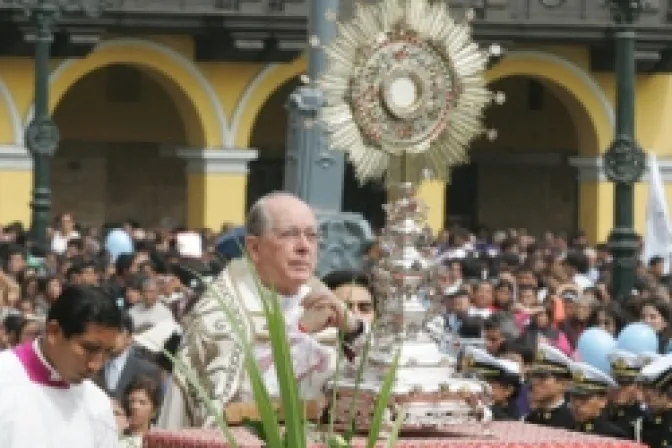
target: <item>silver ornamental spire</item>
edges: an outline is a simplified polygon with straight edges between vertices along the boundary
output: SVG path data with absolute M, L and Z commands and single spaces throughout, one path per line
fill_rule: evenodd
M 357 413 L 356 424 L 358 429 L 365 430 L 370 424 L 370 417 L 385 376 L 393 364 L 396 353 L 400 353 L 398 368 L 390 404 L 388 425 L 397 418 L 403 418 L 402 431 L 426 431 L 443 429 L 455 425 L 479 421 L 481 415 L 472 403 L 487 401 L 489 389 L 486 384 L 475 379 L 461 377 L 455 373 L 455 358 L 440 351 L 438 343 L 426 328 L 430 312 L 425 301 L 434 289 L 433 266 L 424 253 L 429 243 L 425 229 L 426 206 L 417 198 L 413 183 L 401 183 L 395 187 L 396 199 L 385 206 L 387 214 L 387 225 L 380 241 L 383 248 L 383 257 L 374 270 L 374 286 L 379 317 L 374 328 L 372 343 L 360 386 L 356 382 L 356 365 L 346 364 L 342 376 L 332 384 L 337 394 L 335 422 L 346 425 L 353 401 Z
M 428 178 L 448 179 L 450 166 L 466 162 L 469 144 L 485 130 L 482 123 L 484 109 L 493 99 L 504 100 L 487 89 L 484 73 L 489 56 L 472 41 L 470 23 L 453 21 L 445 3 L 425 0 L 384 0 L 374 4 L 357 3 L 353 19 L 339 25 L 339 35 L 327 48 L 328 67 L 319 82 L 326 99 L 321 118 L 328 130 L 332 147 L 347 153 L 361 182 L 385 176 L 394 197 L 384 207 L 388 217 L 380 241 L 384 254 L 373 273 L 378 315 L 372 338 L 373 343 L 364 370 L 361 384 L 357 385 L 357 373 L 352 365 L 344 366 L 344 375 L 330 384 L 338 396 L 333 410 L 336 424 L 347 425 L 351 407 L 355 405 L 357 429 L 366 430 L 385 377 L 398 351 L 400 357 L 388 415 L 388 423 L 402 418 L 402 431 L 427 431 L 480 420 L 486 413 L 474 404 L 487 402 L 488 386 L 479 380 L 461 377 L 455 371 L 455 356 L 442 353 L 436 340 L 432 338 L 428 323 L 433 311 L 426 303 L 435 290 L 433 268 L 428 256 L 429 240 L 425 224 L 427 209 L 416 195 L 416 184 Z M 465 428 L 452 426 L 450 432 L 458 432 Z

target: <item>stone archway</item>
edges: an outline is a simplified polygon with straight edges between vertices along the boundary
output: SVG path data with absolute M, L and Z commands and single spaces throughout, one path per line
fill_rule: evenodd
M 599 151 L 597 132 L 590 127 L 591 119 L 571 94 L 562 87 L 546 79 L 539 77 L 513 75 L 491 82 L 491 90 L 505 92 L 507 99 L 505 105 L 490 108 L 486 114 L 488 126 L 497 130 L 498 136 L 494 141 L 480 140 L 473 145 L 471 163 L 455 169 L 451 185 L 447 186 L 447 221 L 472 227 L 478 225 L 493 229 L 524 228 L 537 235 L 546 230 L 559 231 L 575 231 L 579 225 L 579 190 L 577 169 L 571 165 L 571 157 Z
M 299 78 L 292 78 L 279 87 L 268 99 L 259 111 L 251 133 L 250 146 L 260 151 L 257 159 L 249 164 L 250 171 L 248 177 L 247 203 L 249 207 L 253 202 L 264 194 L 283 188 L 288 121 L 288 115 L 285 105 L 288 97 L 300 83 Z M 382 206 L 386 199 L 386 191 L 382 183 L 369 182 L 361 187 L 356 179 L 351 165 L 347 162 L 344 177 L 343 199 L 342 206 L 342 211 L 360 213 L 367 219 L 373 228 L 380 228 L 384 222 L 384 214 Z
M 142 225 L 153 226 L 168 218 L 175 224 L 185 223 L 186 215 L 186 163 L 175 155 L 174 147 L 197 147 L 205 141 L 205 135 L 194 133 L 191 124 L 199 122 L 196 110 L 185 108 L 188 102 L 182 89 L 167 77 L 158 72 L 127 64 L 111 64 L 90 72 L 81 78 L 64 93 L 55 109 L 54 118 L 60 129 L 62 142 L 55 156 L 52 177 L 53 213 L 68 211 L 73 213 L 82 224 L 95 226 L 127 219 L 137 219 Z

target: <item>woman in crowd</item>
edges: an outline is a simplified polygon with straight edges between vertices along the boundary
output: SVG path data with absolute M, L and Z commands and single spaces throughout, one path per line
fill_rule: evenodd
M 672 347 L 671 341 L 672 337 L 672 327 L 671 323 L 672 315 L 672 309 L 668 303 L 661 299 L 647 299 L 641 303 L 640 314 L 640 320 L 647 324 L 654 329 L 658 337 L 659 343 L 659 352 L 664 354 L 669 352 Z
M 616 303 L 610 303 L 605 305 L 599 305 L 593 309 L 587 324 L 588 327 L 600 327 L 616 338 L 623 327 L 625 322 L 620 306 Z
M 542 309 L 532 316 L 529 324 L 523 334 L 523 338 L 531 345 L 535 346 L 539 343 L 546 343 L 551 345 L 562 351 L 565 355 L 569 356 L 572 352 L 572 348 L 565 334 L 553 325 L 553 311 L 550 306 Z
M 143 437 L 150 429 L 158 415 L 160 408 L 160 397 L 161 395 L 160 386 L 154 379 L 142 376 L 137 376 L 131 383 L 127 389 L 124 399 L 124 408 L 128 417 L 128 427 L 126 431 L 126 443 L 134 443 L 131 446 L 141 447 Z

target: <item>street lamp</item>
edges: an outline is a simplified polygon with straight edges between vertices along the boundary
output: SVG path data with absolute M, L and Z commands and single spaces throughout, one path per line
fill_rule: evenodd
M 635 24 L 643 6 L 643 0 L 610 0 L 609 4 L 612 16 L 616 24 L 615 35 L 616 113 L 615 139 L 604 156 L 604 167 L 607 178 L 615 184 L 614 213 L 614 227 L 609 238 L 609 246 L 613 257 L 612 272 L 612 285 L 614 297 L 618 300 L 624 300 L 632 291 L 635 284 L 638 249 L 637 235 L 634 230 L 634 185 L 641 177 L 646 167 L 646 156 L 635 140 L 635 81 L 636 77 L 635 56 Z
M 58 146 L 59 138 L 58 129 L 49 112 L 49 66 L 51 45 L 53 41 L 55 23 L 63 12 L 80 11 L 90 18 L 99 17 L 106 4 L 106 0 L 17 0 L 18 5 L 25 10 L 35 28 L 35 60 L 34 115 L 25 132 L 26 145 L 33 158 L 33 191 L 31 225 L 32 241 L 40 247 L 45 247 L 47 240 L 46 230 L 49 222 L 51 210 L 51 198 L 50 179 L 52 158 Z

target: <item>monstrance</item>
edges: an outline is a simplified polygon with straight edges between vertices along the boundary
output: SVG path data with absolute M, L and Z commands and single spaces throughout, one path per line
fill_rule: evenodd
M 451 165 L 467 162 L 467 151 L 472 140 L 484 132 L 483 119 L 484 108 L 496 97 L 487 88 L 484 76 L 489 55 L 472 40 L 470 22 L 455 23 L 444 1 L 412 0 L 384 0 L 375 4 L 356 4 L 354 18 L 338 26 L 339 36 L 325 49 L 329 65 L 319 82 L 326 101 L 321 118 L 326 126 L 332 147 L 347 153 L 360 182 L 384 177 L 396 194 L 394 200 L 384 206 L 388 217 L 381 240 L 384 256 L 373 272 L 379 313 L 361 383 L 357 381 L 354 367 L 344 367 L 342 376 L 331 384 L 338 397 L 334 411 L 336 422 L 347 425 L 351 408 L 356 409 L 355 426 L 364 430 L 368 427 L 376 398 L 397 351 L 400 357 L 387 423 L 403 418 L 403 430 L 430 430 L 479 420 L 480 414 L 474 404 L 487 395 L 487 387 L 481 381 L 459 377 L 454 371 L 454 360 L 443 354 L 426 329 L 428 314 L 422 299 L 433 287 L 432 265 L 422 248 L 429 243 L 425 229 L 426 208 L 416 196 L 416 185 L 426 178 L 448 179 Z

